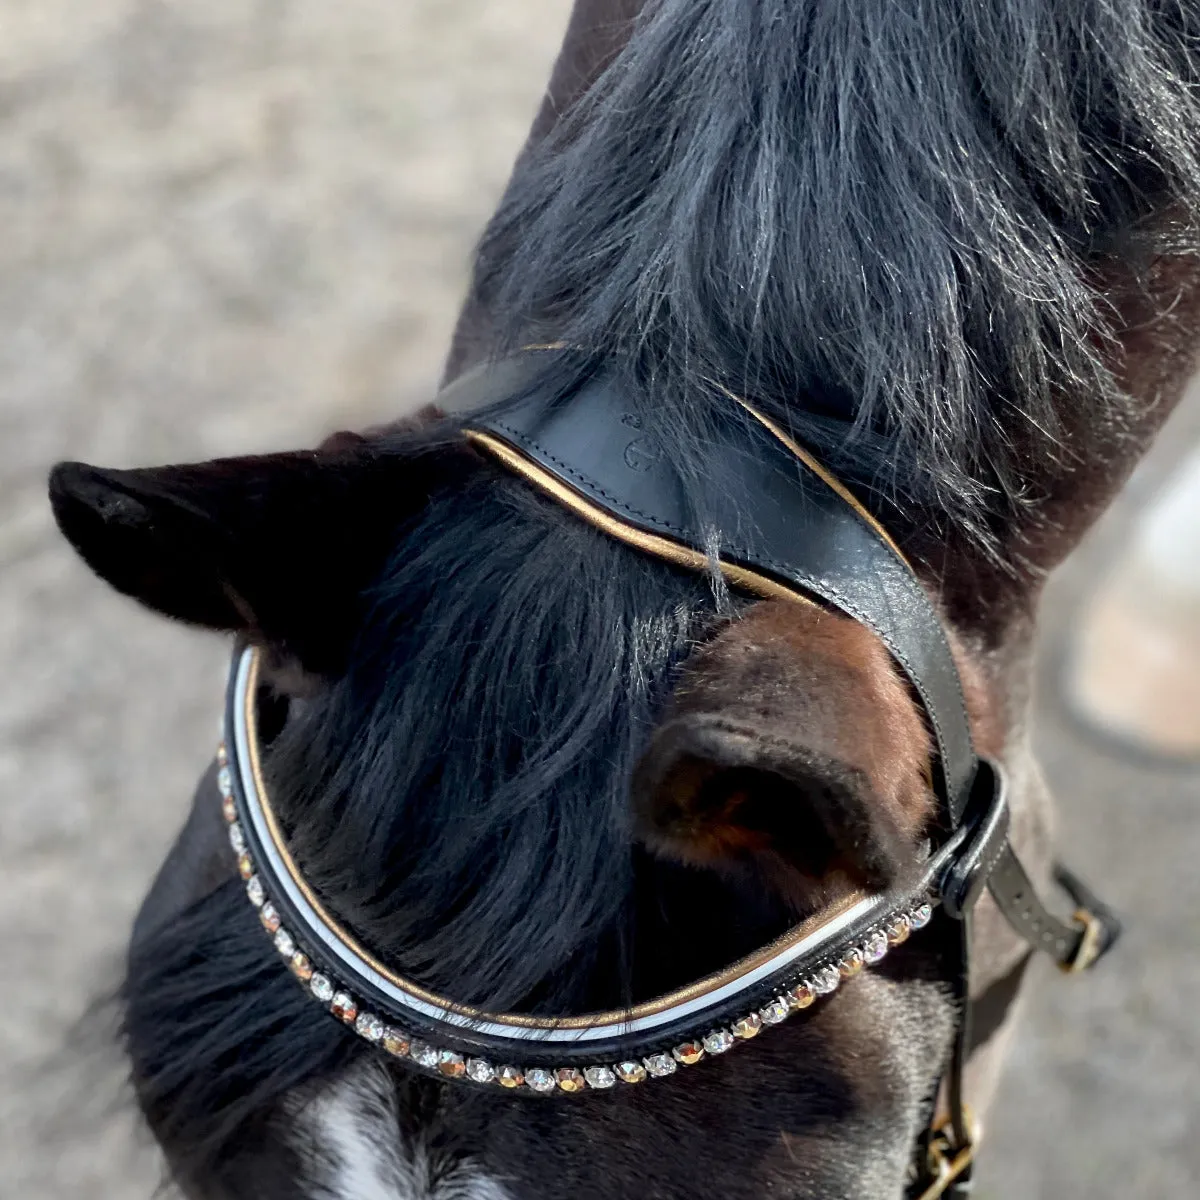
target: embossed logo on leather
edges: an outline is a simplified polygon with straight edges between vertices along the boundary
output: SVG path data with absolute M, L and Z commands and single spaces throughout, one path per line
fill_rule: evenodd
M 653 438 L 644 435 L 631 441 L 624 447 L 623 458 L 626 466 L 635 471 L 644 472 L 650 470 L 662 457 L 661 448 Z M 622 414 L 621 421 L 625 426 L 639 431 L 643 429 L 642 419 L 635 413 L 626 412 Z

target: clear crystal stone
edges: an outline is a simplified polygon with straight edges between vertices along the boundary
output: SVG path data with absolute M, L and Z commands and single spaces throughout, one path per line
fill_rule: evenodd
M 256 907 L 263 907 L 265 900 L 265 890 L 261 881 L 257 875 L 253 875 L 247 882 L 246 887 L 247 894 L 252 904 Z
M 649 1074 L 656 1077 L 663 1077 L 673 1074 L 677 1069 L 677 1064 L 670 1054 L 659 1053 L 651 1055 L 644 1059 L 644 1065 Z
M 232 793 L 232 780 L 230 770 L 228 766 L 221 766 L 217 774 L 217 785 L 222 797 L 231 797 Z
M 266 930 L 273 934 L 280 928 L 281 920 L 279 913 L 270 902 L 265 902 L 259 910 L 259 915 L 260 921 Z
M 321 1002 L 328 1003 L 332 998 L 334 990 L 331 980 L 323 974 L 314 973 L 309 982 L 309 986 L 313 996 Z
M 484 1059 L 472 1058 L 467 1060 L 466 1067 L 466 1076 L 476 1083 L 484 1084 L 489 1083 L 495 1078 L 496 1072 L 492 1065 Z
M 437 1067 L 439 1060 L 439 1051 L 427 1043 L 413 1040 L 410 1050 L 410 1057 L 421 1066 L 433 1069 Z
M 375 1014 L 363 1012 L 357 1016 L 354 1027 L 356 1032 L 364 1038 L 373 1042 L 381 1041 L 385 1031 L 384 1022 Z
M 875 965 L 885 957 L 888 951 L 888 937 L 882 932 L 875 932 L 868 939 L 863 948 L 863 959 L 869 965 Z
M 525 1083 L 533 1090 L 544 1093 L 554 1091 L 557 1085 L 552 1071 L 541 1068 L 532 1068 L 525 1073 Z
M 246 840 L 240 823 L 236 822 L 229 825 L 228 830 L 229 841 L 235 853 L 240 854 L 246 851 Z
M 927 902 L 922 904 L 912 911 L 908 916 L 909 925 L 912 930 L 916 930 L 922 928 L 929 923 L 932 916 L 932 906 Z
M 627 1084 L 639 1083 L 647 1077 L 647 1070 L 643 1064 L 632 1060 L 627 1060 L 616 1064 L 615 1071 L 618 1077 Z
M 733 1033 L 726 1029 L 721 1029 L 710 1032 L 703 1039 L 703 1048 L 710 1055 L 722 1054 L 732 1047 L 734 1043 Z
M 758 1014 L 763 1023 L 770 1025 L 779 1024 L 787 1018 L 790 1011 L 786 1000 L 781 997 L 777 997 L 761 1009 Z
M 357 1005 L 352 996 L 345 992 L 339 992 L 334 995 L 330 1007 L 332 1012 L 348 1024 L 353 1024 L 357 1016 Z
M 827 995 L 836 990 L 839 985 L 841 976 L 837 967 L 831 965 L 819 969 L 814 975 L 811 982 L 812 989 L 819 995 Z
M 293 939 L 286 929 L 281 928 L 277 930 L 274 939 L 274 945 L 278 952 L 286 957 L 290 958 L 295 951 L 296 947 Z
M 583 1074 L 589 1086 L 595 1089 L 605 1089 L 613 1087 L 616 1081 L 616 1075 L 612 1069 L 606 1066 L 597 1065 L 585 1068 Z

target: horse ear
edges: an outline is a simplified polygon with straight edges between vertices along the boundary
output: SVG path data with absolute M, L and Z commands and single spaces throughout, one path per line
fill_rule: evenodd
M 398 525 L 423 507 L 432 489 L 449 477 L 453 452 L 389 452 L 385 443 L 339 433 L 315 451 L 232 458 L 197 464 L 134 470 L 110 470 L 72 462 L 58 464 L 49 475 L 50 500 L 60 529 L 90 567 L 117 590 L 170 617 L 212 629 L 238 631 L 265 642 L 313 674 L 334 674 L 343 662 L 356 604 L 392 549 Z
M 652 737 L 634 780 L 635 824 L 641 839 L 653 852 L 717 871 L 753 869 L 787 899 L 802 908 L 827 895 L 838 882 L 873 888 L 886 887 L 912 858 L 934 806 L 928 779 L 930 745 L 923 719 L 882 643 L 866 628 L 840 615 L 781 602 L 761 603 L 697 652 L 686 667 L 665 720 Z

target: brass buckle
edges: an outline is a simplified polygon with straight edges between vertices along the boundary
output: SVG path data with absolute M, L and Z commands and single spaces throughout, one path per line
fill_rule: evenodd
M 1059 969 L 1067 974 L 1081 973 L 1093 964 L 1100 954 L 1105 928 L 1103 923 L 1086 908 L 1077 908 L 1073 915 L 1073 919 L 1083 930 L 1079 945 L 1069 961 L 1059 964 Z
M 926 1155 L 926 1174 L 931 1183 L 913 1200 L 937 1200 L 972 1163 L 978 1139 L 978 1127 L 971 1110 L 964 1110 L 969 1136 L 966 1144 L 960 1147 L 954 1146 L 951 1121 L 947 1118 L 937 1126 L 928 1144 Z

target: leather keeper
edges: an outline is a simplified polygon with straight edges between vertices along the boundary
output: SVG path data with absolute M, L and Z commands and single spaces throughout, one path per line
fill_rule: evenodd
M 1010 820 L 1006 778 L 1001 765 L 981 757 L 969 794 L 962 821 L 968 832 L 961 847 L 947 868 L 942 881 L 942 901 L 945 914 L 961 920 L 970 912 L 981 895 L 1007 843 Z

